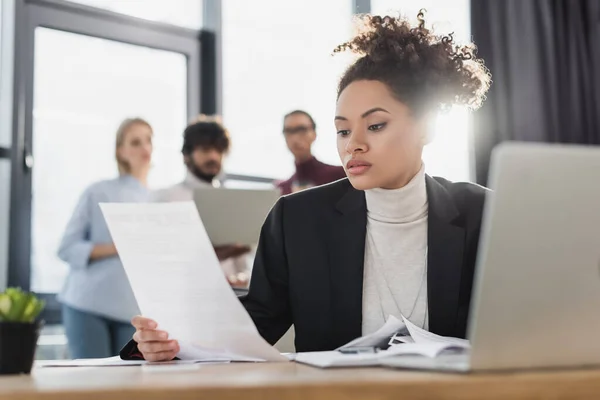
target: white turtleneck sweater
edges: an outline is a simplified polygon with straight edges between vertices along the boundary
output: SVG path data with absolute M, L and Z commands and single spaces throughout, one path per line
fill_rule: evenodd
M 390 314 L 398 318 L 403 315 L 419 327 L 428 328 L 427 286 L 427 233 L 428 205 L 424 167 L 415 176 L 406 186 L 399 189 L 387 190 L 378 188 L 365 191 L 367 208 L 367 228 L 364 266 L 362 335 L 371 333 L 382 327 Z

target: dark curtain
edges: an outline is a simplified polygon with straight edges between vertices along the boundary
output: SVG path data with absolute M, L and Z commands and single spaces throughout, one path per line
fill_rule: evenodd
M 600 144 L 600 0 L 471 0 L 472 37 L 478 48 L 478 55 L 484 59 L 492 74 L 493 83 L 484 106 L 474 114 L 473 126 L 477 183 L 486 185 L 492 147 L 501 142 L 509 140 L 583 144 L 590 145 Z

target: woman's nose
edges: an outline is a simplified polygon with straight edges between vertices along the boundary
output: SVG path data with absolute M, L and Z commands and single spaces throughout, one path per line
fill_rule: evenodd
M 363 152 L 367 150 L 366 142 L 365 142 L 363 133 L 359 131 L 353 131 L 350 136 L 346 146 L 346 151 L 351 154 L 358 152 Z

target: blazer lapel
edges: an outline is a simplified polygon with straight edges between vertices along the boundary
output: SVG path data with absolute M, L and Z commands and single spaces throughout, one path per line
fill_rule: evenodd
M 449 193 L 442 185 L 427 175 L 426 180 L 429 206 L 428 223 L 428 274 L 427 278 L 428 290 L 429 330 L 435 333 L 446 336 L 455 336 L 459 299 L 465 235 L 465 230 L 457 224 L 459 213 Z
M 329 239 L 329 252 L 330 276 L 332 299 L 332 340 L 331 347 L 336 348 L 362 335 L 362 302 L 364 253 L 367 215 L 364 192 L 356 190 L 350 186 L 347 191 L 336 205 L 330 226 Z

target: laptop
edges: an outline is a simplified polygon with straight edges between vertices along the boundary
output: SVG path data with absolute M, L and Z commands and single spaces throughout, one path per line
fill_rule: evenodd
M 446 354 L 437 358 L 415 357 L 398 357 L 381 362 L 388 367 L 466 372 L 474 371 L 577 367 L 600 365 L 600 147 L 511 143 L 498 146 L 491 157 L 490 186 L 494 191 L 486 200 L 467 336 L 472 346 L 469 354 Z
M 275 189 L 254 190 L 244 189 L 207 188 L 194 190 L 194 201 L 212 244 L 216 246 L 234 244 L 247 245 L 251 246 L 257 244 L 262 226 L 269 212 L 280 196 L 280 191 Z

